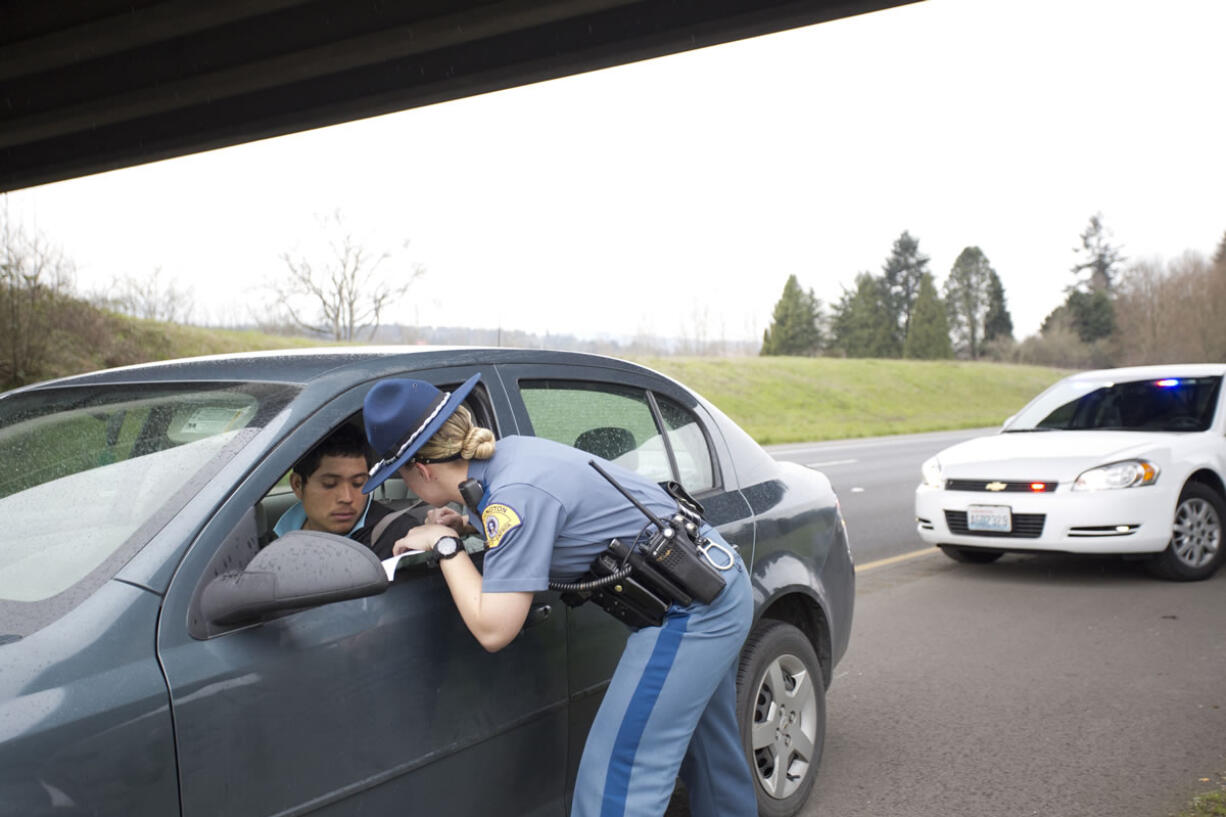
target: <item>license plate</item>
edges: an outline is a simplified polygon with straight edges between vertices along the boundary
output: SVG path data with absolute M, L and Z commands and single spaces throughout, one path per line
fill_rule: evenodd
M 1010 506 L 969 506 L 967 514 L 967 527 L 969 531 L 1010 532 L 1012 528 L 1011 511 Z

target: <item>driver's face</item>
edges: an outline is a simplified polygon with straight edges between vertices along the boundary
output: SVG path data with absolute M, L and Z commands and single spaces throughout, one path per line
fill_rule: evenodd
M 307 518 L 304 529 L 345 535 L 350 531 L 363 512 L 368 498 L 360 492 L 369 477 L 364 457 L 324 456 L 316 471 L 303 481 L 296 473 L 291 478 L 291 485 L 302 504 Z

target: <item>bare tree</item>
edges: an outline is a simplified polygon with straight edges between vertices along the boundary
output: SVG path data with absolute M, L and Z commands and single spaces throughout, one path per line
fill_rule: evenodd
M 173 323 L 189 323 L 194 309 L 194 293 L 191 287 L 181 287 L 163 278 L 161 267 L 157 267 L 151 274 L 143 278 L 129 276 L 114 280 L 109 293 L 92 299 L 97 305 L 135 317 Z
M 30 235 L 11 222 L 6 213 L 0 211 L 0 385 L 6 389 L 43 378 L 53 343 L 52 334 L 56 327 L 56 305 L 71 287 L 72 266 L 59 251 L 39 235 Z
M 371 252 L 349 230 L 339 210 L 321 219 L 321 234 L 326 238 L 327 250 L 314 258 L 300 252 L 281 254 L 289 274 L 271 284 L 292 325 L 311 333 L 329 336 L 336 340 L 355 340 L 362 329 L 369 330 L 368 338 L 373 338 L 385 311 L 403 297 L 412 283 L 425 272 L 418 264 L 389 266 L 396 256 L 392 251 Z M 404 250 L 409 244 L 405 240 L 398 249 Z
M 1226 308 L 1226 265 L 1212 263 L 1197 253 L 1190 252 L 1163 265 L 1157 261 L 1141 261 L 1128 268 L 1121 278 L 1117 293 L 1116 308 L 1121 330 L 1116 336 L 1121 364 L 1218 361 L 1226 355 L 1226 327 L 1220 317 Z

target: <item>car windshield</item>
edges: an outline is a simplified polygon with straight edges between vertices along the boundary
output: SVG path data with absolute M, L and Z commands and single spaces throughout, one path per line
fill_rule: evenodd
M 1108 380 L 1074 379 L 1062 381 L 1043 393 L 1017 415 L 1005 428 L 1005 432 L 1056 430 L 1137 430 L 1167 432 L 1205 431 L 1212 422 L 1221 380 L 1220 376 L 1172 377 L 1116 382 Z
M 189 499 L 196 489 L 289 400 L 297 388 L 257 383 L 198 383 L 188 385 L 138 384 L 60 388 L 19 393 L 0 399 L 0 460 L 5 466 L 0 476 L 0 605 L 37 603 L 58 596 L 93 574 L 99 583 L 109 577 Z

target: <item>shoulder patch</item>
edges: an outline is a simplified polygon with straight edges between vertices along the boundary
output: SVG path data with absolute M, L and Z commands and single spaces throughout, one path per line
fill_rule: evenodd
M 487 506 L 482 513 L 482 520 L 488 548 L 493 548 L 498 546 L 505 535 L 520 525 L 522 520 L 514 509 L 506 505 L 494 503 Z

